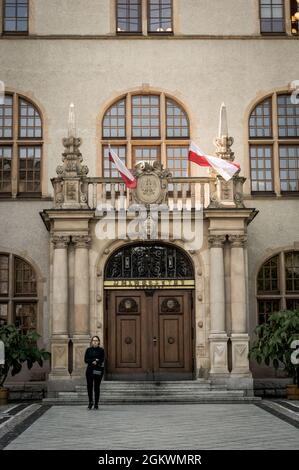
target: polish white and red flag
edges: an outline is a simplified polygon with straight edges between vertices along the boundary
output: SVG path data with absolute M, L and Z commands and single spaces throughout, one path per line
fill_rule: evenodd
M 132 189 L 136 188 L 137 184 L 137 182 L 135 178 L 129 170 L 115 152 L 109 147 L 109 160 L 113 163 L 120 174 L 121 177 L 126 185 L 127 188 L 131 188 Z
M 240 168 L 239 164 L 233 162 L 229 162 L 223 159 L 205 154 L 194 142 L 191 142 L 189 149 L 188 158 L 192 162 L 197 164 L 200 166 L 211 167 L 223 177 L 227 181 L 231 179 L 234 175 Z

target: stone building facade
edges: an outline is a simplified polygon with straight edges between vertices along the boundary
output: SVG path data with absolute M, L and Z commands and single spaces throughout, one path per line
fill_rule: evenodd
M 252 377 L 265 377 L 273 372 L 249 364 L 247 354 L 254 327 L 278 308 L 297 308 L 299 303 L 299 222 L 298 211 L 299 175 L 298 32 L 298 1 L 188 0 L 159 1 L 75 0 L 30 0 L 10 2 L 1 1 L 2 29 L 0 40 L 1 81 L 5 87 L 0 116 L 1 310 L 1 322 L 17 322 L 24 329 L 36 327 L 42 337 L 41 342 L 53 352 L 48 379 L 49 391 L 71 389 L 82 380 L 84 368 L 82 357 L 92 334 L 99 335 L 107 352 L 107 379 L 177 380 L 204 377 L 231 387 L 252 390 Z M 130 168 L 143 168 L 138 177 L 156 175 L 164 197 L 157 196 L 170 210 L 170 228 L 176 227 L 175 202 L 188 205 L 195 224 L 195 206 L 201 206 L 203 243 L 200 248 L 188 250 L 186 241 L 178 236 L 163 237 L 160 223 L 156 240 L 98 239 L 97 225 L 106 214 L 97 210 L 98 202 L 116 204 L 122 195 L 125 209 L 134 200 L 134 190 L 126 190 L 109 163 L 108 143 Z M 239 163 L 241 170 L 228 184 L 216 174 L 187 162 L 188 149 L 191 139 L 209 154 Z M 147 266 L 147 272 L 117 271 L 117 259 L 135 264 L 136 256 Z M 76 131 L 67 124 L 70 102 L 76 103 Z M 185 275 L 176 266 L 162 275 L 163 262 L 173 263 L 176 258 L 182 261 Z M 224 112 L 218 129 L 221 102 L 227 105 L 228 131 Z M 160 270 L 154 272 L 148 261 L 153 256 Z

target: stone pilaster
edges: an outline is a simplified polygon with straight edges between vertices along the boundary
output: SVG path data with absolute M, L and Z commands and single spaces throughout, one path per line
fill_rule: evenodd
M 243 233 L 239 235 L 230 235 L 229 240 L 231 244 L 231 305 L 232 327 L 231 339 L 232 345 L 232 369 L 231 374 L 243 375 L 250 376 L 248 355 L 249 343 L 249 338 L 247 328 L 246 290 L 246 275 L 245 262 L 244 247 L 246 243 L 246 237 Z
M 90 322 L 89 315 L 89 251 L 91 240 L 90 236 L 84 235 L 74 236 L 73 235 L 72 240 L 75 245 L 75 262 L 74 285 L 74 298 L 73 321 L 73 371 L 72 375 L 81 375 L 85 366 L 84 363 L 84 352 L 89 343 L 90 334 L 89 327 Z
M 210 375 L 220 375 L 222 376 L 228 374 L 227 351 L 227 342 L 228 338 L 225 329 L 225 290 L 223 244 L 226 240 L 225 235 L 209 235 L 210 255 L 210 306 L 211 326 L 209 339 L 210 345 L 210 358 L 211 362 Z
M 68 245 L 71 237 L 54 235 L 51 240 L 54 246 L 53 267 L 53 304 L 52 317 L 51 340 L 51 351 L 52 355 L 51 364 L 51 376 L 68 376 Z

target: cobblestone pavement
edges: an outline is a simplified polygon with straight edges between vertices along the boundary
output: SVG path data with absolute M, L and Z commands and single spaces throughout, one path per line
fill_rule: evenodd
M 210 404 L 182 405 L 170 404 L 120 405 L 102 405 L 99 410 L 89 410 L 84 406 L 58 406 L 46 407 L 41 404 L 30 405 L 18 413 L 16 407 L 7 408 L 0 416 L 0 442 L 5 449 L 85 449 L 108 450 L 115 449 L 174 450 L 235 449 L 299 449 L 299 405 L 284 406 L 283 401 L 274 404 L 267 401 L 260 406 L 252 404 Z M 19 416 L 16 428 L 6 426 Z M 24 421 L 20 419 L 19 414 L 24 415 Z M 7 419 L 11 412 L 16 414 Z M 2 433 L 5 426 L 8 433 Z

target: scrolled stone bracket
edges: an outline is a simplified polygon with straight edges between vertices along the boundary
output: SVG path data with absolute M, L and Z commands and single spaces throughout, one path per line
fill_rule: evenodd
M 91 237 L 86 235 L 80 235 L 78 236 L 73 236 L 72 238 L 72 242 L 75 244 L 76 248 L 84 248 L 89 249 L 91 245 Z
M 223 244 L 224 244 L 226 240 L 226 236 L 224 235 L 211 235 L 208 237 L 209 247 L 212 248 L 223 248 Z
M 67 248 L 69 244 L 70 240 L 70 237 L 68 236 L 61 236 L 55 235 L 51 238 L 51 242 L 53 243 L 55 249 Z
M 228 236 L 228 240 L 231 244 L 232 247 L 245 247 L 247 242 L 247 236 L 243 234 L 239 234 L 241 235 L 230 235 Z

